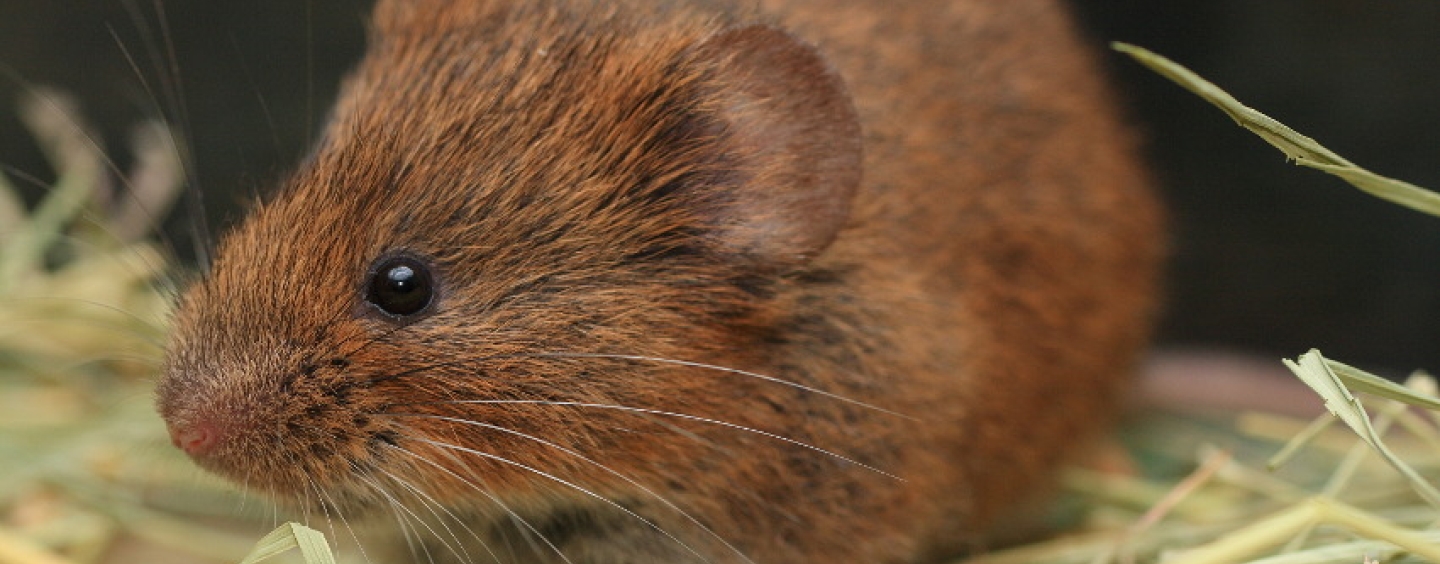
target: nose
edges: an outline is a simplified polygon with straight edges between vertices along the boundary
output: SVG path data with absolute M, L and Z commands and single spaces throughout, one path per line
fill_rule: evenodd
M 201 421 L 197 422 L 171 422 L 166 424 L 173 444 L 192 457 L 202 457 L 213 451 L 220 441 L 221 433 L 215 425 L 208 422 Z

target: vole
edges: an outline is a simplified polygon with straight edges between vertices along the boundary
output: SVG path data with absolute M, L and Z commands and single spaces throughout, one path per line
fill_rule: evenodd
M 221 240 L 211 269 L 179 301 L 157 401 L 175 442 L 202 466 L 265 494 L 335 516 L 391 518 L 413 531 L 407 559 L 464 562 L 926 562 L 962 551 L 1037 491 L 1062 460 L 1108 419 L 1147 339 L 1163 245 L 1158 207 L 1091 51 L 1081 43 L 1064 6 L 1051 0 L 665 2 L 561 0 L 381 0 L 374 10 L 369 51 L 345 84 L 318 146 L 286 183 Z

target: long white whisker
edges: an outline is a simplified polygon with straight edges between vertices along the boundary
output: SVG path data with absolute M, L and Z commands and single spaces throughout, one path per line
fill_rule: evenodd
M 737 430 L 753 433 L 820 453 L 902 482 L 907 480 L 875 467 L 823 448 L 774 433 L 725 421 L 688 414 L 620 405 L 562 401 L 534 400 L 455 400 L 442 403 L 451 404 L 523 404 L 578 407 L 615 410 L 671 417 L 721 426 Z M 432 417 L 443 418 L 441 415 Z
M 312 501 L 310 496 L 307 494 L 302 498 L 303 502 L 301 506 L 301 514 L 302 522 L 308 525 L 311 521 L 311 508 L 310 506 Z M 307 478 L 307 486 L 313 486 L 313 484 L 308 484 L 309 480 Z
M 576 451 L 536 436 L 495 425 L 480 422 L 444 416 L 420 414 L 387 413 L 391 416 L 414 417 L 454 422 L 502 432 L 527 439 L 555 449 L 594 466 L 638 489 L 679 514 L 714 538 L 745 561 L 754 564 L 744 553 L 702 523 L 696 518 L 653 490 L 597 461 L 591 459 Z
M 447 523 L 445 518 L 436 511 L 437 508 L 452 520 L 459 523 L 461 527 L 479 542 L 498 564 L 499 560 L 480 535 L 470 528 L 467 523 L 423 491 L 408 481 L 390 472 L 378 468 L 376 469 L 397 484 L 419 497 L 426 508 L 436 519 L 440 526 L 455 542 L 460 549 L 463 559 L 468 563 L 471 559 L 463 542 Z
M 745 376 L 794 388 L 817 394 L 872 410 L 907 419 L 916 420 L 916 418 L 820 389 L 784 379 L 753 372 L 722 366 L 690 361 L 637 355 L 606 354 L 598 353 L 534 353 L 533 356 L 545 358 L 578 358 L 626 360 L 661 363 L 709 370 Z
M 435 560 L 426 543 L 419 539 L 419 530 L 414 531 L 415 537 L 412 537 L 410 526 L 410 519 L 414 519 L 422 527 L 429 531 L 432 537 L 437 539 L 454 554 L 459 555 L 457 551 L 427 523 L 401 502 L 391 493 L 372 478 L 356 473 L 356 478 L 366 483 L 387 501 L 396 515 L 406 542 L 412 554 L 416 552 L 415 548 L 417 544 L 429 563 L 434 564 Z
M 355 542 L 358 551 L 365 562 L 373 564 L 373 561 L 369 557 L 358 535 L 347 518 L 343 515 L 340 505 L 322 488 L 311 479 L 311 483 L 318 496 L 324 501 L 328 501 L 331 506 L 335 508 L 336 515 L 340 517 L 341 523 Z M 332 532 L 333 538 L 338 538 L 338 534 L 335 533 L 332 525 Z
M 278 504 L 270 502 L 271 524 L 271 528 L 279 527 L 280 522 L 280 508 Z M 269 500 L 279 499 L 276 493 L 276 486 L 272 483 L 266 484 L 267 495 Z M 246 480 L 248 484 L 251 470 L 247 469 L 246 474 Z
M 175 54 L 170 26 L 161 1 L 154 4 L 156 20 L 166 47 L 164 58 L 149 32 L 149 28 L 139 10 L 127 2 L 126 6 L 137 29 L 147 31 L 142 36 L 144 45 L 157 72 L 162 93 L 174 114 L 174 120 L 184 144 L 176 143 L 174 134 L 164 136 L 172 153 L 176 158 L 187 187 L 191 188 L 188 201 L 194 245 L 197 261 L 202 269 L 209 270 L 211 239 L 203 201 L 204 191 L 200 186 L 190 142 L 193 138 L 178 59 Z M 150 85 L 135 58 L 112 27 L 110 32 L 121 52 L 131 67 L 134 74 L 150 97 L 154 109 L 162 116 L 166 115 L 160 99 Z
M 391 448 L 399 451 L 428 464 L 438 470 L 459 480 L 489 499 L 548 546 L 560 559 L 568 564 L 573 564 L 553 543 L 526 520 L 515 512 L 492 493 L 482 488 L 471 480 L 461 476 L 450 470 L 418 454 L 397 445 L 387 445 Z M 449 455 L 454 459 L 458 461 L 456 457 Z
M 312 479 L 310 482 L 317 495 L 317 501 L 329 531 L 331 539 L 338 539 L 339 535 L 332 517 L 330 508 L 333 507 L 337 513 L 340 509 L 332 503 L 327 503 L 327 498 L 323 495 L 323 491 Z
M 329 511 L 327 508 L 326 497 L 323 490 L 314 480 L 307 475 L 305 478 L 305 488 L 315 493 L 315 503 L 320 506 L 320 510 L 325 516 L 326 522 L 330 531 L 330 538 L 334 539 L 338 538 L 338 534 L 335 529 L 333 520 L 329 517 Z M 311 521 L 309 514 L 309 507 L 311 500 L 310 495 L 305 495 L 303 507 L 303 521 L 306 526 L 311 526 Z
M 514 466 L 566 486 L 602 502 L 638 520 L 676 543 L 687 551 L 703 561 L 710 562 L 705 557 L 675 536 L 644 517 L 599 494 L 572 482 L 530 466 L 495 455 L 474 449 L 417 437 L 411 439 L 441 448 L 450 449 L 497 461 L 506 464 Z
M 433 556 L 429 555 L 429 549 L 424 543 L 417 539 L 419 535 L 418 531 L 414 531 L 409 519 L 400 509 L 397 503 L 387 498 L 387 504 L 390 505 L 392 512 L 395 516 L 408 551 L 412 557 L 418 557 L 422 555 L 433 564 L 434 562 Z

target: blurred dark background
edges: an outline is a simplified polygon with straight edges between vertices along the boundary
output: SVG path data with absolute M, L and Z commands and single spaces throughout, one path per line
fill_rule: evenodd
M 1109 51 L 1106 60 L 1134 119 L 1145 132 L 1175 225 L 1170 307 L 1163 324 L 1163 343 L 1292 356 L 1316 346 L 1334 358 L 1375 367 L 1440 369 L 1440 221 L 1373 199 L 1324 174 L 1288 165 L 1279 154 L 1194 97 Z M 0 163 L 45 180 L 53 176 L 10 109 L 24 84 L 56 85 L 75 94 L 123 166 L 127 127 L 141 117 L 157 115 L 156 97 L 169 113 L 175 108 L 147 91 L 127 58 L 127 51 L 152 91 L 163 91 L 167 51 L 173 46 L 184 95 L 186 118 L 212 223 L 223 226 L 238 216 L 236 205 L 265 191 L 302 155 L 335 90 L 338 78 L 361 52 L 368 0 L 253 1 L 163 0 L 163 18 L 150 1 L 132 11 L 120 0 L 0 0 Z M 1091 0 L 1076 5 L 1096 44 L 1118 39 L 1148 47 L 1187 65 L 1256 107 L 1374 171 L 1440 190 L 1440 3 L 1433 0 L 1172 0 L 1167 2 Z M 171 222 L 177 249 L 188 249 L 182 212 Z

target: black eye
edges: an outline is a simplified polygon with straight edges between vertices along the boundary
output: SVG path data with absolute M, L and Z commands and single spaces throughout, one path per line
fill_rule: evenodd
M 409 257 L 393 257 L 382 261 L 372 272 L 368 287 L 366 300 L 388 314 L 399 317 L 413 315 L 426 309 L 432 301 L 434 292 L 432 277 L 429 268 L 419 260 Z

